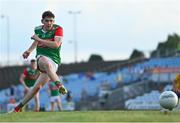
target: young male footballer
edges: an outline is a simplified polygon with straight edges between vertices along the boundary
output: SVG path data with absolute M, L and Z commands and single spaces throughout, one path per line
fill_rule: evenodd
M 28 92 L 21 102 L 15 107 L 14 112 L 19 112 L 24 105 L 28 103 L 28 101 L 32 99 L 40 89 L 50 80 L 55 83 L 55 85 L 59 88 L 59 92 L 62 94 L 66 94 L 67 92 L 67 90 L 60 81 L 60 80 L 56 72 L 58 68 L 58 64 L 59 66 L 61 62 L 60 51 L 62 42 L 63 34 L 63 30 L 61 26 L 54 24 L 54 20 L 55 16 L 51 11 L 45 11 L 42 15 L 42 20 L 41 18 L 42 25 L 39 26 L 35 28 L 35 34 L 30 38 L 34 40 L 34 41 L 31 45 L 23 54 L 23 58 L 28 58 L 28 57 L 35 48 L 36 48 L 37 66 L 39 70 L 41 72 L 37 80 L 35 85 L 32 90 Z

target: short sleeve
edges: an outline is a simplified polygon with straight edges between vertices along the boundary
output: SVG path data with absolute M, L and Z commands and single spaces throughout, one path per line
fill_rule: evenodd
M 28 74 L 28 72 L 26 68 L 23 73 L 26 77 Z
M 63 36 L 63 28 L 62 27 L 58 27 L 55 32 L 55 36 Z

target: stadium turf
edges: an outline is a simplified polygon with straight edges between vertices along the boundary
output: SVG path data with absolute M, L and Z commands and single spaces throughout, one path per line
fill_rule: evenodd
M 13 122 L 11 121 L 18 122 L 166 122 L 176 122 L 180 121 L 180 112 L 178 111 L 168 112 L 170 113 L 164 114 L 163 112 L 159 111 L 80 111 L 66 112 L 62 111 L 64 112 L 26 112 L 7 114 L 0 114 L 0 122 Z

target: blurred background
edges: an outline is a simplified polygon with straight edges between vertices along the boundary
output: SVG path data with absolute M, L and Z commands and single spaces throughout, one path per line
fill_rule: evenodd
M 69 96 L 61 96 L 62 102 L 63 110 L 115 110 L 122 109 L 137 110 L 141 109 L 145 110 L 160 109 L 159 100 L 159 96 L 162 91 L 172 89 L 172 82 L 176 75 L 180 73 L 180 4 L 179 0 L 25 0 L 0 0 L 0 98 L 0 111 L 5 112 L 18 103 L 22 98 L 24 94 L 24 89 L 22 85 L 19 81 L 20 76 L 24 69 L 29 65 L 30 59 L 35 58 L 35 51 L 27 60 L 23 60 L 22 53 L 29 47 L 32 42 L 29 38 L 33 35 L 35 26 L 41 25 L 41 16 L 44 11 L 49 10 L 55 14 L 55 22 L 63 27 L 64 31 L 64 37 L 61 52 L 62 63 L 57 72 L 61 80 L 70 91 Z M 41 111 L 50 111 L 50 100 L 47 93 L 48 85 L 40 90 Z M 31 109 L 34 105 L 33 101 L 29 103 Z

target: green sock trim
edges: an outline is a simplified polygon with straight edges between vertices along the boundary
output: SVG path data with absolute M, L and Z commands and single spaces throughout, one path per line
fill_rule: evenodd
M 54 82 L 56 85 L 60 85 L 62 83 L 60 81 L 56 81 Z

